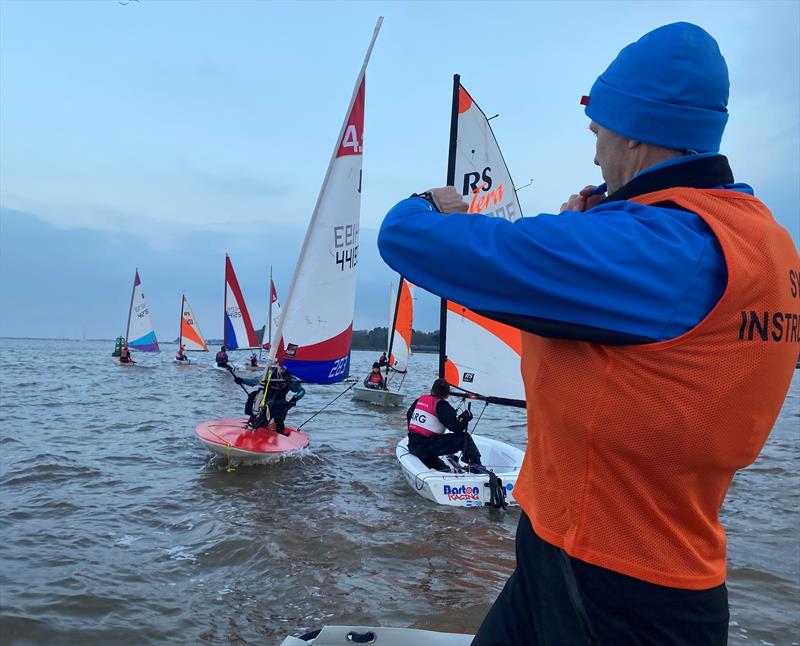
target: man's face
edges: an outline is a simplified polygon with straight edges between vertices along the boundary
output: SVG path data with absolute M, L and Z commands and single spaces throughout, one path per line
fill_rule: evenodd
M 596 136 L 596 151 L 594 163 L 600 167 L 604 180 L 608 187 L 607 193 L 611 194 L 629 181 L 627 169 L 629 158 L 629 140 L 615 133 L 592 121 L 588 127 Z

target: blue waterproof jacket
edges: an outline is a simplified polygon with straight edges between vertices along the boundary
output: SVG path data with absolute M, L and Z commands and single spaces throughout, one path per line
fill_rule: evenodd
M 425 199 L 414 197 L 399 202 L 385 217 L 378 238 L 378 248 L 385 262 L 412 283 L 491 318 L 542 336 L 615 344 L 648 343 L 674 338 L 694 327 L 712 309 L 726 288 L 727 270 L 721 247 L 711 230 L 700 217 L 673 204 L 647 206 L 626 200 L 634 196 L 676 186 L 737 190 L 753 193 L 748 185 L 735 184 L 725 156 L 717 154 L 683 156 L 644 171 L 597 206 L 585 212 L 567 212 L 520 218 L 515 222 L 473 214 L 441 214 Z

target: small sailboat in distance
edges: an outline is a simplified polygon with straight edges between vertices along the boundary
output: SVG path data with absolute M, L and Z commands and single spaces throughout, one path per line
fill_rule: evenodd
M 223 328 L 223 344 L 227 350 L 250 349 L 258 348 L 259 346 L 255 331 L 235 272 L 228 253 L 225 257 L 224 315 Z M 217 365 L 216 361 L 211 361 L 212 367 L 227 372 L 228 369 Z M 237 366 L 230 360 L 228 365 L 233 368 Z
M 125 343 L 130 351 L 151 352 L 156 352 L 160 351 L 150 316 L 149 309 L 141 285 L 137 267 L 131 297 L 125 339 Z M 140 365 L 136 363 L 124 362 L 117 358 L 112 359 L 118 365 L 127 366 Z
M 179 348 L 183 348 L 185 352 L 208 352 L 208 348 L 192 310 L 184 294 L 182 295 L 181 316 L 179 338 Z M 175 357 L 174 362 L 179 365 L 193 365 L 197 362 L 187 357 L 183 360 L 180 360 Z
M 272 366 L 277 358 L 294 375 L 306 382 L 327 384 L 340 382 L 348 376 L 354 311 L 361 194 L 361 181 L 365 95 L 365 71 L 382 22 L 379 18 L 358 77 L 304 240 L 269 355 L 268 366 Z M 266 428 L 251 429 L 247 417 L 205 421 L 195 428 L 196 435 L 211 452 L 228 458 L 251 462 L 271 462 L 308 445 L 309 439 L 302 431 L 285 426 L 285 435 L 277 433 L 272 423 Z M 266 409 L 266 393 L 256 399 L 255 413 Z M 264 376 L 268 393 L 271 378 L 269 373 Z
M 407 373 L 411 352 L 411 344 L 413 320 L 413 286 L 401 276 L 395 299 L 393 289 L 390 301 L 390 325 L 387 339 L 388 343 L 386 355 L 385 376 L 386 389 L 376 388 L 370 388 L 365 385 L 356 385 L 353 390 L 353 399 L 381 406 L 399 406 L 403 404 L 404 395 L 391 387 L 395 375 L 402 374 L 404 379 Z

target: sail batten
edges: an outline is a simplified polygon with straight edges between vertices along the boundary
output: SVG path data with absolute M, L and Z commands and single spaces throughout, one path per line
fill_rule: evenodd
M 358 253 L 365 98 L 365 71 L 382 22 L 379 18 L 358 77 L 305 237 L 270 351 L 268 365 L 272 365 L 277 358 L 295 375 L 303 380 L 318 383 L 336 383 L 349 376 Z
M 129 349 L 146 352 L 159 352 L 159 346 L 151 320 L 148 306 L 141 286 L 141 282 L 137 268 L 135 275 L 129 311 L 128 322 L 126 333 L 126 341 Z
M 492 402 L 510 405 L 524 405 L 524 389 L 520 372 L 521 335 L 519 330 L 479 315 L 454 302 L 442 299 L 440 315 L 440 376 L 446 378 L 451 385 Z M 486 116 L 462 85 L 456 74 L 454 78 L 447 184 L 456 188 L 468 204 L 468 212 L 515 221 L 522 215 L 512 179 Z

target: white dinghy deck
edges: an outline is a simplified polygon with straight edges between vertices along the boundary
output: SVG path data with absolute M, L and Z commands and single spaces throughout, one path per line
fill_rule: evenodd
M 403 406 L 404 394 L 390 390 L 372 389 L 361 386 L 355 386 L 353 389 L 353 399 L 356 400 L 379 406 L 390 407 Z
M 287 637 L 280 646 L 307 646 L 311 643 L 315 646 L 346 646 L 352 644 L 378 644 L 382 646 L 468 646 L 473 639 L 473 635 L 445 633 L 414 629 L 378 627 L 350 626 L 326 626 L 321 630 L 298 637 Z
M 483 507 L 490 504 L 491 492 L 489 485 L 490 475 L 485 473 L 446 471 L 441 471 L 429 468 L 417 457 L 408 451 L 408 439 L 404 438 L 397 446 L 396 455 L 406 480 L 411 488 L 425 498 L 442 505 L 468 507 Z M 512 493 L 522 465 L 524 454 L 521 450 L 499 441 L 473 434 L 472 437 L 481 454 L 481 461 L 485 468 L 492 471 L 501 480 L 506 492 L 506 502 L 510 505 L 517 505 Z

